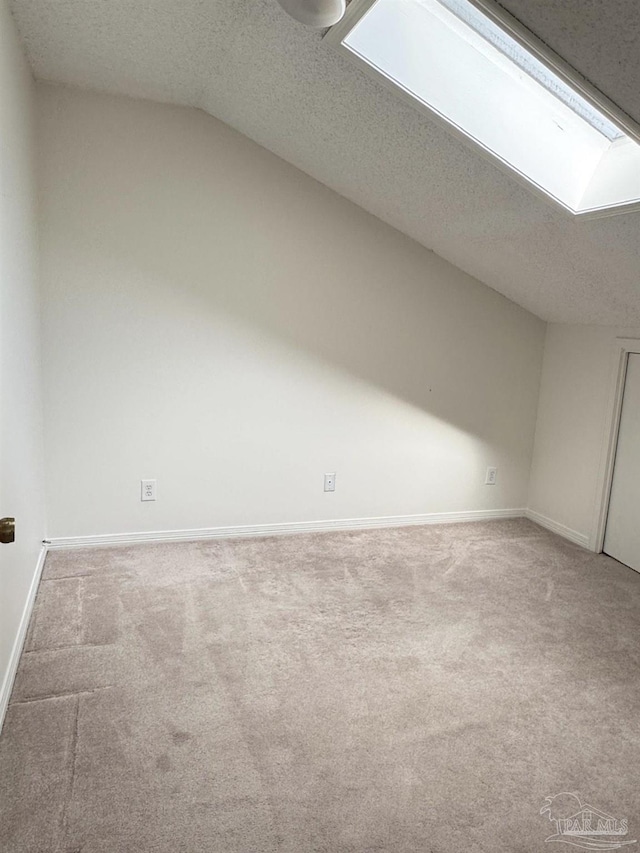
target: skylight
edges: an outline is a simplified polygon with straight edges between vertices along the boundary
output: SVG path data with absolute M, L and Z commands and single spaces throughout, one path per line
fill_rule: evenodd
M 630 120 L 581 81 L 574 72 L 546 50 L 537 47 L 529 33 L 481 0 L 353 0 L 343 21 L 331 29 L 326 39 L 421 109 L 425 108 L 476 144 L 533 187 L 576 215 L 619 212 L 640 206 L 640 134 Z

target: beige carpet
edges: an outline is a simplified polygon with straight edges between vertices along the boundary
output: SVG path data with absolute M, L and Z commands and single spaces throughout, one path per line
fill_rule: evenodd
M 524 851 L 559 849 L 544 842 L 558 827 L 550 820 L 584 804 L 628 822 L 627 842 L 640 837 L 640 576 L 607 557 L 591 555 L 525 521 L 504 522 L 55 552 L 49 556 L 0 745 L 0 849 L 5 853 L 146 853 L 254 853 L 323 851 L 327 853 Z M 551 802 L 551 813 L 540 813 L 546 797 L 572 792 Z

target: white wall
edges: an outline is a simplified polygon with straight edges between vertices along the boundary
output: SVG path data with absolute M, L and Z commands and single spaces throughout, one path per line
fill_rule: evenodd
M 42 240 L 45 311 L 45 414 L 51 536 L 55 537 L 517 507 L 526 503 L 544 333 L 541 321 L 204 113 L 187 109 L 45 86 L 40 91 L 43 194 Z M 158 502 L 139 502 L 140 478 L 158 478 Z M 337 471 L 337 492 L 323 493 L 322 473 Z M 483 486 L 486 466 L 499 466 L 499 485 Z
M 0 516 L 16 516 L 16 543 L 0 545 L 0 721 L 8 694 L 10 665 L 24 610 L 27 603 L 45 531 L 40 376 L 34 130 L 34 87 L 6 2 L 0 0 L 0 400 Z
M 598 486 L 604 438 L 608 425 L 609 404 L 615 377 L 619 348 L 616 337 L 638 337 L 640 330 L 557 324 L 549 324 L 546 338 L 535 445 L 531 474 L 529 506 L 533 511 L 581 536 L 592 546 L 595 533 L 597 503 L 600 498 Z

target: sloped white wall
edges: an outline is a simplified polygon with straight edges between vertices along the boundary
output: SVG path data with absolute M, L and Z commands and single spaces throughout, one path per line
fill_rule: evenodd
M 0 439 L 0 516 L 15 516 L 17 526 L 16 543 L 0 545 L 0 724 L 10 688 L 11 664 L 17 662 L 14 653 L 36 569 L 45 530 L 41 407 L 38 291 L 34 127 L 34 86 L 5 0 L 0 0 Z
M 42 230 L 45 319 L 46 438 L 52 537 L 522 507 L 526 503 L 545 324 L 206 114 L 194 110 L 45 86 L 40 88 L 43 217 Z M 140 503 L 139 479 L 157 478 L 158 501 Z M 337 472 L 337 492 L 323 493 L 323 472 Z M 498 486 L 484 486 L 485 469 L 491 464 L 499 468 Z

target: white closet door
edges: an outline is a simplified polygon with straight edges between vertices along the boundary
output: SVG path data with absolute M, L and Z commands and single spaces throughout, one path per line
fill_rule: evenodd
M 625 385 L 619 434 L 604 546 L 604 552 L 634 569 L 640 572 L 640 354 L 630 354 Z

